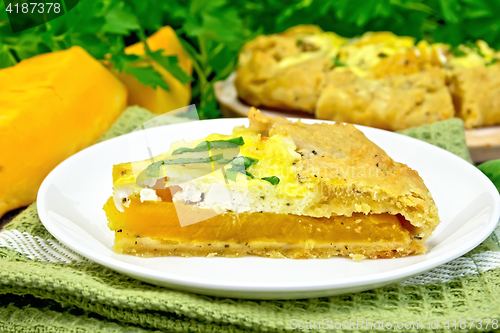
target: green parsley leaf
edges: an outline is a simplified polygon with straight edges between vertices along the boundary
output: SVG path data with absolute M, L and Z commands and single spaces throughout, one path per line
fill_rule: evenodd
M 500 159 L 496 159 L 498 160 L 491 160 L 481 164 L 476 167 L 481 171 L 490 179 L 500 193 Z
M 151 177 L 159 177 L 160 175 L 160 167 L 163 165 L 163 161 L 159 161 L 149 165 L 146 170 L 146 176 Z
M 338 55 L 333 59 L 333 63 L 334 67 L 346 67 L 347 65 L 343 62 L 339 60 L 339 56 Z
M 226 142 L 231 143 L 235 145 L 240 146 L 244 145 L 244 139 L 241 137 L 235 137 L 237 138 L 233 138 L 225 140 L 214 140 L 210 142 L 213 143 L 221 143 Z
M 498 58 L 493 58 L 492 60 L 486 63 L 486 66 L 490 66 L 500 61 L 499 60 Z
M 172 155 L 177 155 L 185 153 L 194 152 L 208 151 L 210 149 L 209 144 L 207 141 L 202 141 L 202 142 L 198 144 L 195 148 L 191 148 L 183 147 L 177 149 L 172 152 Z
M 239 156 L 230 161 L 232 167 L 226 170 L 226 178 L 230 180 L 236 181 L 237 174 L 240 173 L 246 174 L 248 176 L 252 178 L 255 178 L 252 174 L 247 171 L 248 167 L 257 163 L 258 159 L 253 158 L 244 156 Z
M 185 84 L 192 81 L 192 77 L 186 74 L 183 70 L 178 64 L 178 59 L 176 55 L 168 56 L 163 56 L 162 54 L 163 50 L 159 50 L 157 51 L 148 53 L 149 56 L 159 64 L 180 82 L 183 84 Z
M 217 154 L 219 155 L 210 156 L 206 158 L 179 158 L 168 160 L 163 160 L 163 164 L 166 165 L 190 164 L 201 163 L 210 163 L 219 160 L 223 158 L 223 154 Z
M 459 49 L 460 44 L 459 46 L 454 46 L 450 49 L 450 53 L 457 57 L 461 57 L 466 56 L 466 54 L 463 50 Z
M 225 171 L 225 178 L 227 179 L 235 182 L 237 178 L 238 173 L 240 173 L 240 172 L 231 168 Z
M 123 65 L 123 70 L 135 76 L 138 81 L 146 85 L 152 86 L 153 88 L 160 87 L 168 91 L 169 91 L 169 88 L 160 73 L 159 73 L 151 66 L 141 67 L 137 67 L 131 66 L 128 64 Z
M 162 165 L 173 165 L 188 164 L 209 163 L 214 162 L 223 158 L 223 154 L 217 154 L 219 155 L 212 156 L 205 158 L 179 158 L 168 160 L 164 160 L 153 163 L 148 166 L 146 170 L 146 176 L 151 177 L 158 177 L 160 176 L 159 172 Z
M 275 185 L 279 184 L 280 180 L 280 178 L 276 176 L 272 176 L 270 177 L 265 177 L 261 178 L 262 180 L 267 181 L 273 185 Z
M 131 31 L 136 30 L 140 28 L 136 16 L 124 10 L 125 2 L 118 2 L 105 16 L 106 23 L 104 25 L 101 29 L 102 32 L 105 32 L 123 35 L 129 35 Z
M 226 140 L 203 141 L 194 148 L 181 147 L 173 151 L 172 155 L 178 155 L 183 153 L 194 152 L 198 152 L 207 151 L 211 149 L 218 149 L 235 148 L 244 144 L 243 137 L 238 137 Z
M 249 168 L 252 165 L 256 164 L 259 160 L 257 159 L 245 156 L 238 156 L 240 157 L 236 157 L 233 161 L 232 164 L 236 166 L 243 165 L 245 169 L 245 170 Z
M 140 60 L 140 57 L 136 55 L 127 55 L 123 53 L 112 54 L 111 60 L 113 63 L 114 68 L 119 71 L 123 71 L 125 67 L 127 67 L 130 63 L 135 62 Z
M 2 68 L 11 66 L 16 64 L 17 62 L 13 56 L 10 52 L 5 46 L 4 48 L 0 48 L 0 69 Z
M 472 51 L 474 51 L 479 55 L 484 58 L 485 56 L 482 52 L 478 45 L 475 43 L 471 41 L 466 41 L 464 44 L 469 47 Z
M 453 46 L 449 51 L 457 57 L 462 57 L 467 55 L 467 52 L 464 50 L 471 49 L 469 50 L 476 53 L 479 55 L 484 58 L 485 56 L 477 44 L 471 41 L 466 41 L 466 42 L 462 44 L 457 46 Z

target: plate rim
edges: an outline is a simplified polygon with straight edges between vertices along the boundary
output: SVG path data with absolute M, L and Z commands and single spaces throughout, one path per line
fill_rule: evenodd
M 452 257 L 442 255 L 435 258 L 427 259 L 417 263 L 385 272 L 371 274 L 355 278 L 346 278 L 338 280 L 316 282 L 312 285 L 308 282 L 299 283 L 295 282 L 291 285 L 284 284 L 280 286 L 253 286 L 248 284 L 208 281 L 198 278 L 185 277 L 166 272 L 156 271 L 149 268 L 141 267 L 143 274 L 148 276 L 141 278 L 137 277 L 137 265 L 109 257 L 93 251 L 89 252 L 72 243 L 50 222 L 51 218 L 46 213 L 46 203 L 44 194 L 52 182 L 52 178 L 57 178 L 58 172 L 68 164 L 95 149 L 102 149 L 107 145 L 113 145 L 118 140 L 126 140 L 128 135 L 139 135 L 132 132 L 105 141 L 86 148 L 66 159 L 50 172 L 43 182 L 38 192 L 37 203 L 40 219 L 45 228 L 61 243 L 82 256 L 111 269 L 126 275 L 153 283 L 150 278 L 161 280 L 162 284 L 157 285 L 168 285 L 181 290 L 192 289 L 214 290 L 226 292 L 241 292 L 280 293 L 313 292 L 324 291 L 341 288 L 350 288 L 376 284 L 385 282 L 390 283 L 420 274 L 459 257 L 476 247 L 493 232 L 496 227 L 500 213 L 500 197 L 497 191 L 492 212 L 492 218 L 481 232 L 476 236 L 474 241 L 456 251 Z M 428 149 L 436 149 L 465 164 L 489 182 L 490 191 L 496 189 L 489 179 L 471 164 L 450 152 L 438 147 L 420 140 L 389 131 L 358 125 L 353 125 L 363 132 L 367 131 L 382 132 L 386 135 L 397 135 L 424 145 Z M 248 125 L 248 119 L 242 118 L 225 118 L 223 119 L 204 120 L 196 123 L 217 122 L 226 122 L 233 125 Z M 193 122 L 174 124 L 155 127 L 146 130 L 159 131 L 163 128 L 174 126 L 179 127 L 191 126 Z M 324 122 L 333 123 L 329 121 L 312 119 L 303 119 L 302 122 L 313 123 Z

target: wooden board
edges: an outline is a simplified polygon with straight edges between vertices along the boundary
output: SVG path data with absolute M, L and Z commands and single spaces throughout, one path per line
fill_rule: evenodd
M 465 130 L 466 143 L 471 155 L 473 162 L 478 163 L 494 159 L 500 159 L 500 126 L 489 127 L 470 130 Z M 215 95 L 221 107 L 222 112 L 225 117 L 247 117 L 250 106 L 244 103 L 238 98 L 234 83 L 236 73 L 232 73 L 225 81 L 219 81 L 214 84 Z M 270 110 L 259 108 L 262 113 L 272 116 L 279 116 L 291 118 L 314 118 L 314 115 L 303 112 L 285 112 Z

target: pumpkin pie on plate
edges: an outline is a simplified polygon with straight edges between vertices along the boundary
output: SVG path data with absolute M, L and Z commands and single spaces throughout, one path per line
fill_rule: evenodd
M 416 171 L 401 163 L 396 162 L 353 125 L 338 123 L 322 123 L 308 124 L 279 117 L 266 117 L 253 108 L 249 114 L 250 125 L 235 127 L 231 135 L 214 134 L 194 142 L 178 141 L 171 146 L 169 151 L 150 160 L 118 164 L 113 167 L 114 193 L 104 206 L 110 229 L 115 232 L 114 250 L 118 253 L 147 257 L 162 256 L 240 257 L 248 255 L 276 258 L 308 259 L 341 256 L 360 260 L 366 258 L 390 258 L 421 254 L 427 251 L 424 243 L 439 223 L 438 210 L 422 179 Z

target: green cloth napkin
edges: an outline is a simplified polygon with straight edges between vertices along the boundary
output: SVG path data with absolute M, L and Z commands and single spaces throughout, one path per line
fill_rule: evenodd
M 472 160 L 468 150 L 465 144 L 465 136 L 463 124 L 463 120 L 457 118 L 453 118 L 448 120 L 434 123 L 431 125 L 424 125 L 407 129 L 406 130 L 398 131 L 398 133 L 406 135 L 426 142 L 432 144 L 449 151 L 471 163 L 472 163 Z
M 426 273 L 394 285 L 362 292 L 330 297 L 295 300 L 271 301 L 232 299 L 193 294 L 151 285 L 120 274 L 87 260 L 63 246 L 48 233 L 39 220 L 35 203 L 16 217 L 0 234 L 0 332 L 140 332 L 155 331 L 178 332 L 277 332 L 292 331 L 291 323 L 322 322 L 323 329 L 316 323 L 316 330 L 302 331 L 330 331 L 325 323 L 366 321 L 371 322 L 374 331 L 378 323 L 419 322 L 427 329 L 430 322 L 438 321 L 441 329 L 448 319 L 452 329 L 454 319 L 459 331 L 462 319 L 483 319 L 484 328 L 488 319 L 498 320 L 500 316 L 500 249 L 498 241 L 498 230 L 477 248 L 462 257 Z M 470 160 L 464 141 L 462 122 L 455 120 L 449 120 L 437 124 L 409 130 L 404 133 L 440 146 Z M 129 108 L 102 139 L 107 139 L 130 131 L 155 116 L 146 111 L 138 108 Z M 365 331 L 368 324 L 357 329 L 352 326 L 347 331 Z M 173 117 L 171 122 L 189 121 Z M 489 329 L 497 328 L 490 322 Z

